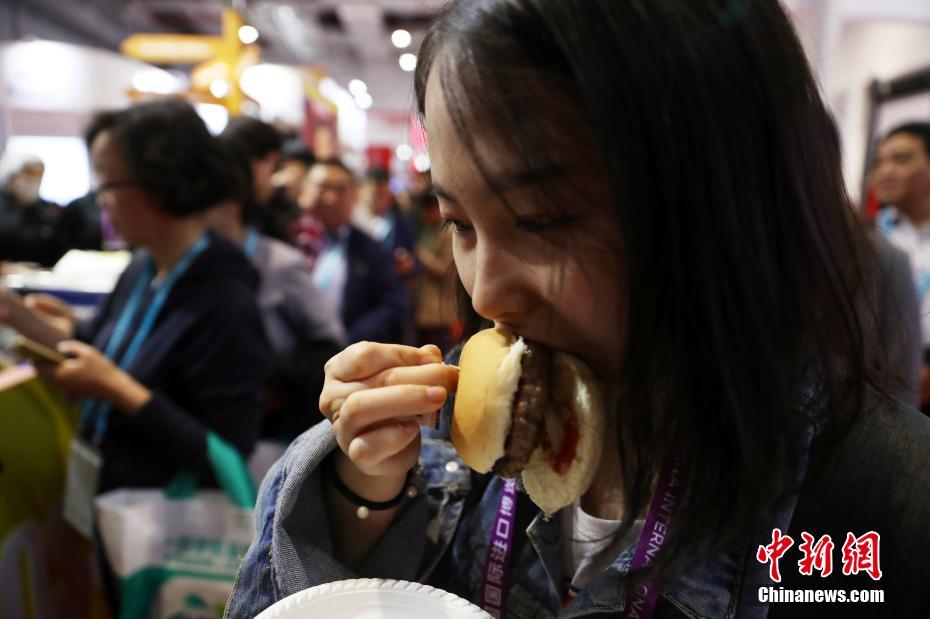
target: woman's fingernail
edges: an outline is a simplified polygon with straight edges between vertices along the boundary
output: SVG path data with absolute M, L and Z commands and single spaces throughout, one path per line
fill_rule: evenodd
M 421 346 L 419 350 L 431 356 L 436 357 L 441 357 L 441 352 L 438 347 L 432 344 Z
M 441 387 L 437 387 L 429 387 L 426 392 L 427 399 L 434 402 L 442 402 L 445 398 L 445 389 Z

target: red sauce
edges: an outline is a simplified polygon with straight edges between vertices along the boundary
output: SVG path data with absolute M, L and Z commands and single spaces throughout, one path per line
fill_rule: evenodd
M 565 475 L 568 471 L 575 457 L 580 437 L 580 434 L 577 421 L 574 415 L 569 414 L 563 423 L 562 432 L 562 441 L 558 451 L 556 452 L 549 448 L 544 449 L 544 455 L 551 468 L 559 475 Z

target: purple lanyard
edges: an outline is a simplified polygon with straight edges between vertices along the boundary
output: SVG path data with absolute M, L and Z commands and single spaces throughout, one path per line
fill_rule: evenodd
M 516 485 L 514 479 L 506 479 L 503 486 L 486 555 L 482 594 L 483 599 L 482 608 L 493 617 L 500 619 L 505 608 L 507 564 L 512 545 L 516 499 Z M 631 572 L 650 565 L 665 542 L 671 517 L 679 498 L 678 491 L 679 482 L 677 458 L 673 458 L 659 479 L 653 499 L 642 530 L 630 568 Z M 620 615 L 621 619 L 650 619 L 654 612 L 661 589 L 656 581 L 650 581 L 633 591 Z
M 678 475 L 679 464 L 677 458 L 672 458 L 658 481 L 653 499 L 642 530 L 630 568 L 631 573 L 651 564 L 666 540 L 671 517 L 679 498 L 678 487 L 680 482 Z M 654 580 L 635 588 L 620 615 L 621 619 L 649 619 L 653 615 L 661 589 L 658 583 Z
M 487 549 L 483 582 L 483 601 L 482 608 L 493 617 L 498 618 L 502 617 L 506 592 L 507 561 L 510 554 L 512 544 L 516 502 L 516 484 L 514 479 L 506 479 L 499 500 L 490 540 Z

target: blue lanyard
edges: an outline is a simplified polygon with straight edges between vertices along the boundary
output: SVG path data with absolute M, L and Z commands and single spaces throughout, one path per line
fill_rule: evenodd
M 392 212 L 385 217 L 388 223 L 388 232 L 382 241 L 382 245 L 389 253 L 393 253 L 397 231 L 397 216 Z
M 253 258 L 258 248 L 260 236 L 254 228 L 249 228 L 246 235 L 243 245 L 243 250 L 247 257 Z
M 209 246 L 210 238 L 205 233 L 172 269 L 161 284 L 143 316 L 137 331 L 119 360 L 115 357 L 127 336 L 143 299 L 155 276 L 154 262 L 150 259 L 147 271 L 138 278 L 127 303 L 119 318 L 105 350 L 106 357 L 114 361 L 123 371 L 127 370 L 150 333 L 159 314 L 173 286 L 202 252 Z M 109 416 L 113 406 L 107 402 L 99 403 L 99 409 L 93 437 L 94 443 L 99 445 L 105 433 Z M 93 400 L 86 403 L 81 415 L 80 425 L 85 428 L 99 402 Z

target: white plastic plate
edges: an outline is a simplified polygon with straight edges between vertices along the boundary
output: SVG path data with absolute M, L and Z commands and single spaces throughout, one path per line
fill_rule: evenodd
M 422 584 L 396 580 L 372 579 L 356 579 L 323 584 L 294 594 L 280 601 L 263 611 L 256 619 L 307 619 L 321 617 L 336 619 L 488 619 L 490 615 L 475 605 L 451 593 Z

